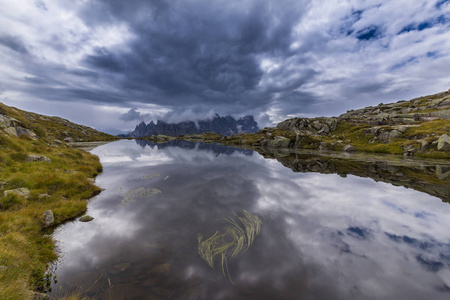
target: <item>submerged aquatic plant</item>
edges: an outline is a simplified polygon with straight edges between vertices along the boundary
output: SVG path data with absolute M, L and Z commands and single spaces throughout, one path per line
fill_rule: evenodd
M 122 187 L 118 190 L 123 198 L 121 202 L 122 205 L 127 205 L 136 201 L 135 199 L 140 198 L 148 197 L 157 195 L 158 194 L 162 191 L 156 188 L 145 189 L 144 187 L 141 187 L 136 189 L 125 192 Z
M 243 209 L 243 213 L 241 216 L 234 214 L 235 218 L 230 217 L 225 219 L 230 225 L 224 227 L 222 232 L 217 231 L 210 237 L 204 240 L 202 233 L 199 233 L 198 238 L 198 252 L 202 259 L 213 269 L 216 255 L 220 255 L 223 276 L 228 276 L 232 283 L 231 277 L 228 271 L 228 266 L 227 261 L 228 259 L 237 255 L 243 250 L 247 250 L 253 243 L 256 236 L 260 233 L 262 222 L 259 217 Z
M 140 177 L 143 179 L 148 179 L 161 176 L 161 175 L 160 173 L 155 173 L 157 174 L 144 175 Z

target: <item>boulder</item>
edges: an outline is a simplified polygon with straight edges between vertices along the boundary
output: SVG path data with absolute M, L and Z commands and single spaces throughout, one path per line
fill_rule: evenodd
M 351 145 L 346 145 L 343 147 L 343 151 L 346 152 L 354 152 L 357 150 Z
M 21 135 L 26 135 L 36 140 L 37 136 L 32 130 L 23 127 L 19 125 L 19 121 L 15 119 L 5 115 L 0 114 L 0 129 L 4 129 L 9 135 L 13 135 L 18 137 Z
M 275 136 L 273 140 L 269 140 L 268 142 L 268 146 L 270 147 L 281 148 L 285 148 L 289 147 L 291 143 L 291 139 L 285 137 L 279 136 Z
M 18 189 L 8 190 L 4 191 L 4 195 L 5 197 L 9 194 L 14 194 L 19 196 L 23 196 L 27 198 L 30 196 L 30 190 L 27 188 L 16 188 Z
M 54 216 L 52 212 L 53 211 L 48 210 L 43 213 L 44 217 L 44 223 L 45 227 L 46 227 L 50 226 L 54 224 Z
M 439 137 L 437 146 L 437 150 L 442 151 L 450 151 L 450 139 L 447 134 L 444 134 Z
M 45 162 L 49 162 L 53 161 L 49 158 L 44 156 L 39 155 L 35 155 L 29 154 L 26 160 L 28 162 L 41 162 L 39 161 Z
M 83 215 L 79 220 L 81 222 L 89 222 L 93 220 L 94 218 L 91 216 L 87 215 Z

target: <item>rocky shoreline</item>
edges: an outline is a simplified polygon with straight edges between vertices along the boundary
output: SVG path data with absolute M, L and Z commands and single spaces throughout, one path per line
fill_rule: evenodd
M 213 133 L 209 133 L 194 135 L 183 135 L 176 137 L 182 140 L 211 143 L 216 142 L 226 145 L 254 148 L 262 147 L 346 151 L 357 151 L 373 153 L 380 153 L 401 154 L 405 156 L 415 156 L 450 159 L 450 89 L 449 91 L 433 95 L 418 98 L 408 101 L 401 101 L 389 104 L 379 104 L 378 106 L 349 111 L 337 117 L 299 118 L 294 118 L 283 121 L 275 127 L 267 127 L 255 133 L 247 134 L 238 134 L 231 136 L 224 136 Z M 146 139 L 159 142 L 172 141 L 175 137 L 153 136 Z

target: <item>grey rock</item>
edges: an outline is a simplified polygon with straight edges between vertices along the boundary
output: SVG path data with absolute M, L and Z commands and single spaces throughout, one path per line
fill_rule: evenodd
M 343 151 L 346 152 L 354 152 L 357 150 L 351 145 L 346 145 L 343 147 Z
M 450 151 L 450 139 L 447 134 L 444 134 L 439 137 L 437 145 L 437 150 L 442 151 Z
M 436 175 L 439 179 L 443 180 L 450 176 L 450 167 L 446 166 L 444 166 L 436 165 Z
M 7 269 L 7 267 L 6 266 L 0 265 L 0 272 L 6 271 Z
M 44 217 L 44 224 L 46 227 L 51 226 L 54 224 L 54 216 L 52 211 L 48 210 L 43 213 Z
M 89 222 L 93 220 L 94 218 L 91 216 L 87 215 L 83 215 L 79 220 L 81 222 Z
M 4 191 L 4 196 L 7 196 L 9 194 L 14 194 L 19 196 L 23 196 L 27 198 L 30 196 L 30 190 L 27 188 L 16 188 L 18 189 L 8 190 Z
M 26 161 L 29 162 L 50 162 L 53 161 L 49 158 L 41 155 L 35 155 L 29 154 Z
M 291 142 L 292 141 L 288 138 L 280 136 L 275 136 L 273 140 L 269 140 L 268 142 L 268 146 L 270 147 L 279 148 L 286 148 L 290 146 Z
M 323 141 L 319 146 L 319 150 L 322 151 L 327 151 L 328 149 L 328 148 L 325 142 L 324 144 Z

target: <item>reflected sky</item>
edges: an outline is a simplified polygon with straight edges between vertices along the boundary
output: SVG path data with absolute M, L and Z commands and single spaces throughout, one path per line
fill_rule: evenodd
M 417 191 L 350 175 L 344 178 L 334 174 L 295 173 L 274 159 L 265 159 L 257 153 L 216 145 L 182 143 L 163 146 L 126 140 L 122 140 L 95 148 L 92 152 L 100 157 L 104 170 L 95 183 L 106 190 L 91 200 L 88 213 L 96 219 L 88 223 L 74 221 L 59 227 L 54 234 L 62 256 L 56 267 L 58 282 L 53 285 L 53 295 L 79 285 L 94 299 L 448 299 L 450 293 L 450 206 L 437 198 Z M 209 237 L 226 225 L 225 219 L 245 210 L 257 215 L 263 220 L 262 230 L 249 249 L 227 261 L 232 282 L 222 274 L 219 260 L 214 269 L 210 268 L 198 255 L 198 234 Z M 160 194 L 141 197 L 124 206 L 121 191 L 132 191 L 140 188 L 161 190 Z

